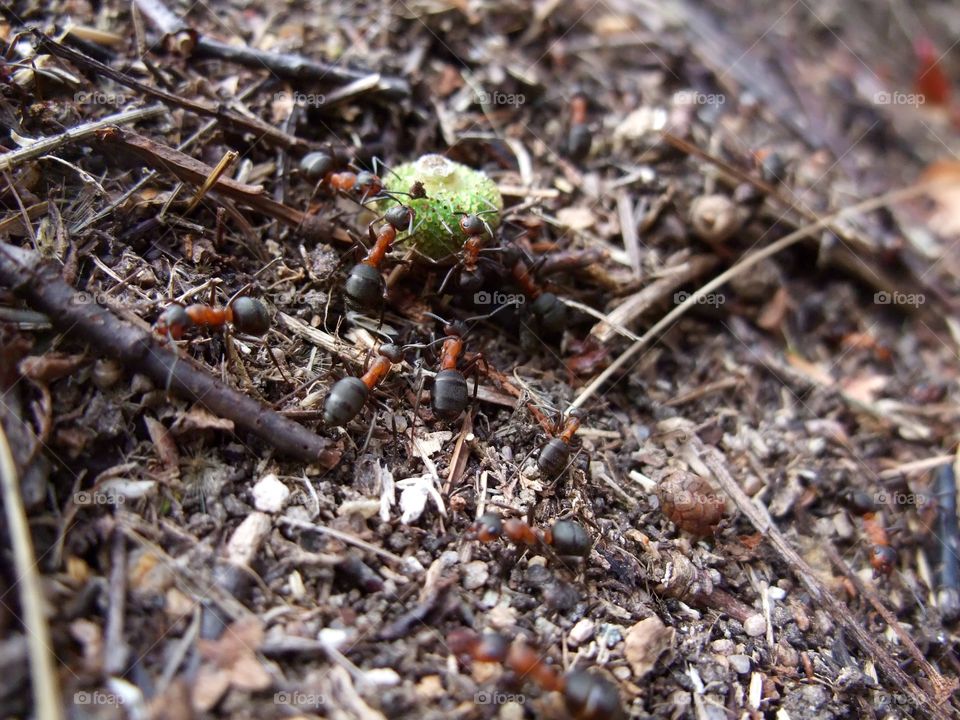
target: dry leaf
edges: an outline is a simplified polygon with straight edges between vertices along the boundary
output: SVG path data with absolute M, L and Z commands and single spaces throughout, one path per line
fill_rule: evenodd
M 861 375 L 843 380 L 841 384 L 844 393 L 848 396 L 865 404 L 873 403 L 888 383 L 889 377 L 869 373 Z
M 948 236 L 960 235 L 960 162 L 954 161 L 942 161 L 930 165 L 921 176 L 921 182 L 939 181 L 927 192 L 937 204 L 937 209 L 929 218 L 929 225 L 935 232 Z
M 631 666 L 635 679 L 640 679 L 650 672 L 660 657 L 674 647 L 676 631 L 664 625 L 658 617 L 652 616 L 637 623 L 628 630 L 625 639 L 624 655 Z
M 813 363 L 794 353 L 788 352 L 786 355 L 786 359 L 791 366 L 810 380 L 814 384 L 828 387 L 834 385 L 835 381 L 827 369 L 817 364 Z
M 584 230 L 592 226 L 596 219 L 594 212 L 588 208 L 574 206 L 560 209 L 557 213 L 557 220 L 564 226 L 574 230 Z

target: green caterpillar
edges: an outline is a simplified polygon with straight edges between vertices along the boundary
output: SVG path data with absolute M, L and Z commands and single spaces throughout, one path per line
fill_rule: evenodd
M 427 154 L 412 162 L 404 163 L 382 178 L 386 192 L 409 193 L 414 183 L 420 183 L 427 195 L 423 198 L 410 198 L 400 195 L 399 200 L 414 210 L 416 228 L 412 236 L 400 235 L 396 243 L 399 248 L 408 245 L 434 261 L 447 260 L 461 248 L 466 237 L 459 227 L 460 218 L 465 214 L 480 214 L 493 230 L 499 225 L 503 204 L 503 198 L 496 184 L 483 173 L 436 154 Z M 380 204 L 381 212 L 393 205 L 391 200 Z

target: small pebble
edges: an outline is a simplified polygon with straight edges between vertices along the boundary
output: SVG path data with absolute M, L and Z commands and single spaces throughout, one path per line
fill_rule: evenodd
M 587 618 L 583 618 L 571 629 L 568 638 L 570 644 L 575 647 L 588 641 L 593 637 L 595 628 L 595 623 L 591 620 Z
M 263 512 L 275 513 L 281 511 L 290 495 L 290 490 L 273 474 L 269 474 L 256 483 L 252 491 L 255 508 Z
M 363 677 L 376 687 L 394 687 L 400 684 L 401 679 L 398 673 L 391 668 L 374 668 L 364 672 Z
M 355 638 L 357 632 L 339 628 L 322 628 L 318 634 L 318 638 L 323 644 L 334 648 L 340 650 L 348 646 Z
M 751 666 L 750 658 L 745 655 L 740 654 L 736 655 L 731 655 L 727 658 L 732 668 L 739 674 L 746 674 L 750 672 Z
M 773 586 L 773 587 L 768 588 L 768 594 L 771 599 L 777 601 L 782 601 L 786 597 L 787 593 L 783 588 Z
M 764 634 L 766 630 L 766 621 L 763 615 L 758 613 L 747 618 L 743 625 L 745 633 L 751 637 L 757 637 Z
M 715 653 L 723 655 L 729 655 L 733 653 L 735 648 L 735 644 L 732 639 L 722 638 L 711 642 L 711 648 Z
M 489 573 L 486 561 L 473 561 L 466 564 L 463 569 L 463 587 L 467 590 L 474 590 L 484 586 L 489 578 Z

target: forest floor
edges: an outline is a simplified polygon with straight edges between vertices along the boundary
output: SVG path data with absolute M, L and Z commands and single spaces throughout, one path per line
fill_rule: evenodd
M 960 602 L 954 464 L 957 440 L 960 264 L 956 183 L 918 190 L 925 169 L 960 150 L 960 107 L 950 88 L 960 82 L 960 12 L 952 3 L 732 3 L 597 1 L 206 2 L 16 2 L 2 10 L 0 241 L 0 471 L 6 520 L 0 565 L 0 717 L 143 718 L 612 718 L 608 700 L 632 718 L 956 717 Z M 308 177 L 301 158 L 328 152 L 341 172 L 390 170 L 431 152 L 484 171 L 505 197 L 502 219 L 479 262 L 484 284 L 464 289 L 464 267 L 431 264 L 399 242 L 380 265 L 390 284 L 384 308 L 361 320 L 344 307 L 344 277 L 385 222 L 356 198 Z M 430 315 L 469 321 L 461 367 L 473 357 L 468 410 L 449 421 L 436 417 L 429 398 L 444 326 Z M 375 363 L 386 336 L 405 353 L 344 428 L 323 423 L 324 401 L 337 381 Z M 174 343 L 156 323 L 171 303 L 225 306 L 239 294 L 262 300 L 272 323 L 265 334 L 247 333 L 215 309 Z M 481 542 L 474 521 L 491 511 L 544 531 L 560 518 L 581 524 L 591 543 L 583 558 L 565 557 L 544 533 Z M 556 478 L 539 469 L 539 450 L 573 416 L 582 421 Z M 516 644 L 504 665 L 472 655 L 469 631 L 498 633 Z M 556 298 L 567 319 L 552 329 L 535 306 Z M 588 671 L 586 708 L 578 699 L 573 670 Z M 478 321 L 505 297 L 519 304 Z

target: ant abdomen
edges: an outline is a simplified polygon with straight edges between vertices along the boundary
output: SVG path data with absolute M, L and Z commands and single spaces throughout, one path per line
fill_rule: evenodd
M 567 466 L 570 454 L 570 448 L 568 443 L 565 443 L 560 437 L 554 437 L 547 442 L 542 449 L 538 458 L 537 463 L 542 475 L 547 479 L 552 480 L 559 476 Z
M 365 404 L 369 391 L 367 385 L 358 377 L 349 376 L 341 379 L 332 388 L 327 398 L 324 408 L 324 424 L 330 427 L 345 425 L 357 415 Z
M 614 685 L 601 676 L 580 670 L 567 673 L 563 690 L 564 698 L 573 715 L 579 720 L 618 720 L 624 716 L 618 692 Z
M 377 307 L 382 299 L 383 291 L 383 278 L 378 269 L 368 264 L 358 263 L 352 267 L 348 274 L 345 284 L 344 289 L 347 304 L 353 309 L 367 309 Z
M 237 330 L 243 333 L 259 336 L 265 334 L 270 328 L 270 318 L 266 306 L 258 300 L 247 296 L 242 296 L 235 299 L 231 305 L 233 323 Z
M 531 311 L 543 329 L 553 333 L 561 332 L 566 328 L 568 314 L 566 305 L 554 294 L 549 292 L 544 292 L 531 304 Z
M 558 555 L 567 556 L 587 556 L 592 546 L 592 539 L 581 524 L 570 520 L 558 520 L 551 527 L 547 541 Z
M 483 286 L 485 279 L 483 271 L 478 268 L 473 270 L 461 269 L 459 274 L 458 285 L 461 292 L 465 294 L 473 294 L 478 292 Z
M 322 179 L 330 172 L 334 169 L 336 162 L 334 157 L 327 153 L 318 151 L 309 153 L 301 159 L 300 168 L 303 173 L 309 180 L 318 181 Z
M 431 404 L 434 415 L 444 420 L 453 420 L 467 407 L 469 397 L 467 384 L 463 374 L 459 371 L 454 369 L 447 369 L 439 371 L 435 377 L 431 397 Z

